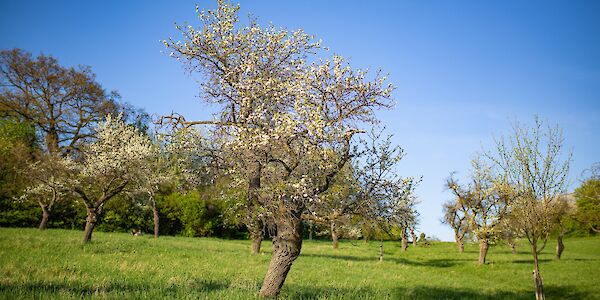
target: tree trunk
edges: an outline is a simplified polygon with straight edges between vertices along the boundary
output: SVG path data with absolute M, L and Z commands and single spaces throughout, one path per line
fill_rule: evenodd
M 479 258 L 478 262 L 480 266 L 481 265 L 485 264 L 487 252 L 489 247 L 488 240 L 487 238 L 481 238 L 479 241 Z
M 331 229 L 332 245 L 333 249 L 338 249 L 339 245 L 338 244 L 338 235 L 336 230 L 336 226 L 334 221 L 331 221 L 330 227 Z
M 152 205 L 153 214 L 154 230 L 154 238 L 158 238 L 159 236 L 159 215 L 157 207 L 155 202 L 153 200 Z
M 561 230 L 557 238 L 556 257 L 557 259 L 561 259 L 561 256 L 564 250 L 563 238 L 565 233 L 565 231 L 562 227 Z
M 251 241 L 252 239 L 251 246 L 251 253 L 254 254 L 259 254 L 260 252 L 261 245 L 264 235 L 263 229 L 262 227 L 262 223 L 256 220 L 254 223 L 249 226 L 248 227 L 250 235 Z
M 417 246 L 418 241 L 417 238 L 416 234 L 414 230 L 415 229 L 411 227 L 410 230 L 410 234 L 412 238 L 412 242 L 413 246 Z
M 87 210 L 87 214 L 83 243 L 85 244 L 89 242 L 91 240 L 94 227 L 95 227 L 97 220 L 97 209 L 93 207 L 88 207 Z
M 311 240 L 312 242 L 313 238 L 313 223 L 311 222 L 309 222 L 309 240 Z
M 251 250 L 252 254 L 260 254 L 261 245 L 262 241 L 262 237 L 253 237 L 252 240 L 251 246 Z
M 248 207 L 250 215 L 250 219 L 247 225 L 252 242 L 251 245 L 251 253 L 256 254 L 260 253 L 261 244 L 264 236 L 263 226 L 263 222 L 256 214 L 256 209 L 259 204 L 259 198 L 258 191 L 261 186 L 262 165 L 257 161 L 250 165 L 251 173 L 248 184 Z
M 361 229 L 363 232 L 363 240 L 366 244 L 367 243 L 369 242 L 371 237 L 372 237 L 372 230 L 368 228 L 366 230 L 364 227 Z
M 260 296 L 268 298 L 272 298 L 277 297 L 291 268 L 292 264 L 300 254 L 302 243 L 302 229 L 301 214 L 297 212 L 293 212 L 288 215 L 282 217 L 280 220 L 276 221 L 277 235 L 273 240 L 273 252 L 271 260 L 260 291 Z
M 379 257 L 379 261 L 383 261 L 384 257 L 383 240 L 382 238 L 380 241 Z
M 544 292 L 543 289 L 543 283 L 539 269 L 539 264 L 538 260 L 537 247 L 534 245 L 532 245 L 533 254 L 534 258 L 534 266 L 533 277 L 535 288 L 535 292 L 536 300 L 544 300 L 545 298 Z
M 403 252 L 407 250 L 408 246 L 408 237 L 407 235 L 406 228 L 402 228 L 401 231 L 401 240 L 402 238 L 401 244 L 401 248 Z
M 42 219 L 39 225 L 39 230 L 44 230 L 47 228 L 47 224 L 50 216 L 50 210 L 47 206 L 43 205 L 41 205 L 42 211 Z
M 511 249 L 511 253 L 514 254 L 516 254 L 517 253 L 516 248 L 516 244 L 512 238 L 508 238 L 507 241 L 508 244 Z
M 47 149 L 50 154 L 58 154 L 60 150 L 58 133 L 54 125 L 51 125 L 51 128 L 46 132 L 46 136 L 45 138 Z
M 458 249 L 459 252 L 462 253 L 464 252 L 464 244 L 462 240 L 463 239 L 458 238 L 457 237 L 456 242 Z

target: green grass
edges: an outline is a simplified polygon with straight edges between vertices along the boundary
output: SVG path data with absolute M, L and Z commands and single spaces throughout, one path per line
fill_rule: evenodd
M 249 255 L 249 241 L 202 238 L 162 237 L 156 240 L 149 236 L 133 237 L 127 234 L 95 232 L 92 244 L 81 245 L 82 232 L 63 230 L 9 229 L 0 227 L 0 299 L 78 299 L 83 298 L 132 299 L 251 299 L 256 297 L 270 258 L 270 242 L 263 243 L 263 254 Z M 281 295 L 285 299 L 481 299 L 533 299 L 533 288 L 531 256 L 524 243 L 519 244 L 520 252 L 514 256 L 505 246 L 491 247 L 486 266 L 477 266 L 477 245 L 467 245 L 465 253 L 459 254 L 453 243 L 436 243 L 432 246 L 411 248 L 405 253 L 400 252 L 399 242 L 385 242 L 385 262 L 377 262 L 378 242 L 343 241 L 338 250 L 333 250 L 327 241 L 304 241 L 302 253 L 289 274 Z M 600 238 L 580 238 L 565 240 L 566 249 L 562 261 L 553 260 L 554 243 L 549 243 L 541 257 L 541 270 L 548 299 L 576 299 L 600 297 Z

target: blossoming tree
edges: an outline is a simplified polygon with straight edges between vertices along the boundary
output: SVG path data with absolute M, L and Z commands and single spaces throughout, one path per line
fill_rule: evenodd
M 121 118 L 108 115 L 105 120 L 97 128 L 96 140 L 82 147 L 81 156 L 76 158 L 64 158 L 70 169 L 72 181 L 68 185 L 73 192 L 78 195 L 86 208 L 87 215 L 83 243 L 91 241 L 93 231 L 102 208 L 106 202 L 140 179 L 146 171 L 147 163 L 153 155 L 154 150 L 148 137 L 132 126 L 126 124 Z
M 62 201 L 69 190 L 69 181 L 68 174 L 69 164 L 61 156 L 54 154 L 49 154 L 40 156 L 39 160 L 29 163 L 24 172 L 26 176 L 30 179 L 31 185 L 25 189 L 21 199 L 34 199 L 39 205 L 42 211 L 42 218 L 39 225 L 40 230 L 46 229 L 54 205 Z
M 265 212 L 261 217 L 276 225 L 276 233 L 273 239 L 273 256 L 259 294 L 266 297 L 277 296 L 294 261 L 300 253 L 302 242 L 302 214 L 309 204 L 318 200 L 320 194 L 328 190 L 334 178 L 352 157 L 351 150 L 354 136 L 364 130 L 360 128 L 375 122 L 374 110 L 392 107 L 391 94 L 393 88 L 380 73 L 370 75 L 365 71 L 352 69 L 346 60 L 337 55 L 328 60 L 321 60 L 317 54 L 323 50 L 318 42 L 301 30 L 292 32 L 272 26 L 262 27 L 253 19 L 245 28 L 239 24 L 238 7 L 220 1 L 217 10 L 197 12 L 202 26 L 181 28 L 184 42 L 170 40 L 164 42 L 167 48 L 192 71 L 197 71 L 204 75 L 202 85 L 205 101 L 218 105 L 220 111 L 213 120 L 187 121 L 181 117 L 176 118 L 178 122 L 188 125 L 211 125 L 221 132 L 223 148 L 235 154 L 229 173 L 238 186 L 245 186 L 248 192 L 248 203 Z

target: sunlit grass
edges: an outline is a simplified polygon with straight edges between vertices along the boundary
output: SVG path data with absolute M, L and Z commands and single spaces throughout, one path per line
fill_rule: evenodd
M 85 298 L 186 299 L 208 298 L 215 299 L 247 299 L 256 297 L 270 258 L 270 242 L 264 242 L 261 255 L 250 255 L 248 241 L 201 238 L 163 237 L 156 240 L 149 236 L 138 237 L 117 233 L 94 233 L 93 241 L 87 245 L 81 245 L 82 232 L 63 230 L 8 229 L 0 227 L 0 298 L 11 299 Z M 504 246 L 491 247 L 486 266 L 477 266 L 477 245 L 467 244 L 465 253 L 459 255 L 453 243 L 436 243 L 429 247 L 412 247 L 405 253 L 400 252 L 399 242 L 385 242 L 385 261 L 378 262 L 378 242 L 343 241 L 338 250 L 332 250 L 328 241 L 305 241 L 301 255 L 292 268 L 281 295 L 285 299 L 337 299 L 397 299 L 407 298 L 430 299 L 451 299 L 506 298 L 529 299 L 533 297 L 532 265 L 530 255 L 524 243 L 519 245 L 519 253 L 514 255 Z M 600 298 L 600 238 L 582 238 L 565 240 L 566 249 L 561 261 L 553 259 L 553 243 L 549 243 L 541 257 L 541 268 L 548 299 Z

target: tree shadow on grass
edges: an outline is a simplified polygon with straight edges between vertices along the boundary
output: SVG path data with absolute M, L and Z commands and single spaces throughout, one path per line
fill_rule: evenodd
M 534 263 L 533 258 L 531 259 L 522 259 L 514 260 L 510 261 L 510 263 L 527 264 L 532 264 Z M 553 260 L 551 259 L 541 259 L 537 260 L 541 263 L 542 262 L 549 262 Z
M 445 268 L 454 266 L 458 264 L 463 264 L 470 261 L 474 261 L 471 259 L 466 259 L 461 258 L 453 259 L 439 259 L 417 260 L 410 260 L 405 258 L 401 258 L 392 256 L 384 256 L 384 261 L 389 261 L 401 264 L 413 266 L 419 266 L 432 267 Z M 372 262 L 378 262 L 378 257 L 373 256 L 373 257 L 358 256 L 342 255 L 316 254 L 308 253 L 301 256 L 345 260 L 345 261 Z
M 369 288 L 359 288 L 353 289 L 332 287 L 326 288 L 310 286 L 289 286 L 281 296 L 286 299 L 378 299 L 382 298 L 395 299 L 490 299 L 494 300 L 507 299 L 532 299 L 534 296 L 533 286 L 531 291 L 508 291 L 504 290 L 494 291 L 487 291 L 464 288 L 449 288 L 424 286 L 408 287 L 399 287 L 393 288 L 387 291 L 383 290 L 376 291 Z M 549 299 L 581 299 L 588 298 L 593 295 L 577 291 L 575 287 L 569 286 L 565 286 L 557 287 L 549 286 L 545 287 L 546 295 Z
M 207 294 L 231 288 L 229 282 L 206 279 L 198 279 L 189 283 L 178 285 L 165 283 L 159 284 L 153 284 L 149 282 L 130 282 L 126 283 L 118 282 L 113 282 L 105 283 L 100 285 L 77 282 L 44 282 L 4 283 L 0 282 L 0 296 L 13 294 L 24 295 L 57 295 L 66 293 L 80 298 L 95 296 L 106 294 L 111 294 L 111 297 L 116 295 L 133 296 L 137 294 L 148 292 L 165 296 L 173 296 L 191 291 L 201 294 Z

